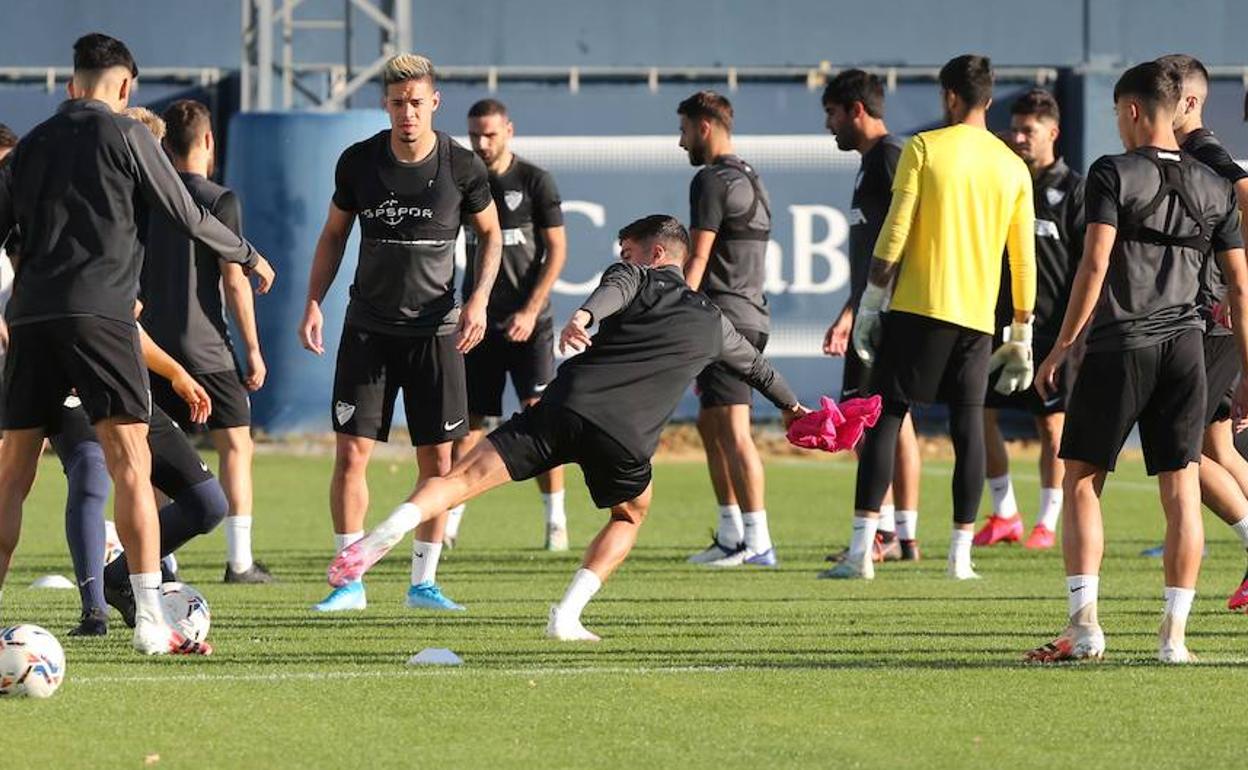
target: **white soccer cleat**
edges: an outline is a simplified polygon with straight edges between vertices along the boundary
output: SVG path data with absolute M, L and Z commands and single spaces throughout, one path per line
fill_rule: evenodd
M 743 542 L 734 546 L 728 546 L 720 543 L 713 532 L 711 545 L 703 550 L 688 557 L 687 563 L 698 564 L 710 564 L 740 554 L 742 561 L 745 557 L 745 547 Z
M 851 553 L 829 569 L 819 573 L 818 577 L 822 579 L 855 580 L 853 579 L 873 580 L 875 576 L 875 569 L 870 552 L 860 554 Z
M 577 617 L 570 618 L 559 612 L 558 605 L 551 606 L 546 633 L 546 637 L 560 641 L 570 641 L 597 642 L 601 641 L 600 637 L 586 629 Z
M 546 527 L 545 550 L 553 552 L 563 552 L 569 550 L 569 538 L 567 528 L 553 524 L 547 523 Z
M 1099 661 L 1103 659 L 1106 647 L 1105 636 L 1098 624 L 1092 627 L 1080 626 L 1068 626 L 1059 637 L 1026 653 L 1024 660 L 1035 663 L 1060 663 L 1086 661 Z
M 1159 648 L 1158 657 L 1161 662 L 1171 664 L 1196 663 L 1196 657 L 1186 648 L 1184 629 L 1180 628 L 1177 634 L 1173 631 L 1173 620 L 1168 614 L 1163 617 L 1163 621 L 1159 631 Z
M 149 621 L 140 621 L 136 624 L 132 643 L 135 650 L 144 655 L 174 655 L 203 656 L 212 655 L 213 647 L 206 642 L 197 642 L 187 638 L 168 625 Z
M 973 570 L 973 563 L 967 561 L 950 559 L 948 563 L 947 570 L 947 576 L 952 579 L 957 580 L 978 580 L 981 576 Z

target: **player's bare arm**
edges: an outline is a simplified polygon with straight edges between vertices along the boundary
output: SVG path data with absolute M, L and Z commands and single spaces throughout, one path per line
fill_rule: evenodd
M 523 342 L 528 340 L 532 334 L 536 322 L 544 307 L 555 282 L 559 277 L 566 262 L 567 254 L 566 228 L 562 226 L 543 228 L 540 234 L 546 246 L 546 255 L 536 283 L 524 308 L 512 316 L 506 330 L 507 339 L 513 342 Z
M 220 267 L 224 297 L 244 343 L 246 363 L 245 385 L 251 391 L 258 391 L 263 385 L 268 372 L 261 351 L 255 315 L 252 293 L 247 277 L 241 266 L 222 261 Z
M 709 263 L 717 233 L 714 231 L 698 229 L 690 229 L 691 248 L 690 253 L 684 269 L 686 282 L 694 291 L 699 289 Z
M 489 297 L 501 264 L 503 241 L 496 208 L 492 200 L 487 207 L 471 216 L 471 225 L 476 232 L 479 248 L 477 283 L 461 312 L 457 349 L 462 353 L 466 353 L 478 344 L 484 336 L 487 320 L 486 314 Z
M 836 319 L 826 332 L 823 344 L 823 352 L 827 355 L 837 357 L 844 356 L 849 346 L 854 317 L 854 308 L 850 299 L 843 307 Z
M 192 421 L 196 423 L 205 423 L 211 413 L 211 401 L 207 391 L 188 373 L 186 369 L 155 343 L 140 324 L 139 331 L 142 351 L 145 363 L 150 371 L 169 380 L 174 390 L 189 406 Z
M 1226 285 L 1226 300 L 1229 306 L 1230 324 L 1234 334 L 1239 354 L 1241 371 L 1248 371 L 1248 263 L 1243 247 L 1216 253 L 1216 257 Z M 1235 389 L 1232 406 L 1233 426 L 1237 432 L 1248 428 L 1248 382 L 1241 375 Z
M 1056 374 L 1091 317 L 1101 293 L 1117 233 L 1117 227 L 1102 223 L 1088 223 L 1086 231 L 1084 249 L 1084 255 L 1077 270 L 1061 331 L 1052 351 L 1038 369 L 1035 384 L 1038 392 L 1045 398 L 1050 398 L 1057 388 Z
M 304 315 L 300 325 L 299 338 L 304 348 L 319 355 L 324 355 L 323 326 L 324 322 L 321 305 L 339 270 L 349 236 L 355 220 L 355 213 L 340 209 L 331 201 L 323 229 L 318 239 L 310 274 Z

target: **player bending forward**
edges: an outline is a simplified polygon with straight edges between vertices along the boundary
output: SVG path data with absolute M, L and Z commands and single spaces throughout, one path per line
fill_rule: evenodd
M 563 363 L 540 402 L 507 421 L 452 467 L 448 476 L 428 479 L 376 529 L 334 558 L 328 570 L 330 584 L 343 585 L 358 579 L 420 522 L 510 480 L 527 480 L 559 464 L 579 463 L 595 505 L 611 510 L 610 520 L 593 540 L 561 603 L 552 607 L 546 635 L 561 640 L 597 641 L 599 637 L 584 628 L 579 617 L 584 607 L 632 549 L 651 502 L 651 461 L 663 426 L 692 380 L 708 363 L 724 363 L 783 411 L 786 424 L 805 412 L 785 381 L 705 296 L 688 288 L 681 271 L 689 252 L 688 232 L 675 218 L 652 214 L 620 230 L 621 262 L 608 267 L 599 286 L 561 331 L 560 348 L 585 351 Z M 596 323 L 600 329 L 591 342 L 588 329 Z
M 1045 662 L 1102 657 L 1106 642 L 1098 618 L 1098 587 L 1104 540 L 1100 494 L 1125 439 L 1138 421 L 1147 473 L 1157 476 L 1166 529 L 1164 554 L 1165 602 L 1159 637 L 1159 659 L 1170 664 L 1191 661 L 1185 642 L 1185 627 L 1194 597 L 1203 547 L 1199 469 L 1206 418 L 1206 377 L 1202 341 L 1203 325 L 1196 306 L 1201 271 L 1213 250 L 1224 272 L 1240 363 L 1248 365 L 1248 316 L 1244 303 L 1248 285 L 1238 213 L 1230 183 L 1180 149 L 1172 127 L 1182 83 L 1173 70 L 1151 61 L 1124 72 L 1114 89 L 1118 128 L 1126 153 L 1099 158 L 1090 169 L 1086 190 L 1087 231 L 1084 250 L 1057 344 L 1038 370 L 1037 387 L 1046 398 L 1056 390 L 1056 373 L 1082 329 L 1091 322 L 1084 362 L 1072 393 L 1059 454 L 1066 462 L 1063 544 L 1069 606 L 1069 625 L 1058 638 L 1027 653 L 1028 659 Z M 1248 400 L 1248 382 L 1242 381 L 1235 392 L 1235 409 L 1239 416 Z

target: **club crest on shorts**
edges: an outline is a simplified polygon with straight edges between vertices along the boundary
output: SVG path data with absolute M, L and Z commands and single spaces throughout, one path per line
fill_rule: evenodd
M 351 418 L 354 414 L 356 406 L 342 401 L 336 401 L 334 408 L 335 417 L 339 426 L 345 425 Z
M 1050 187 L 1045 189 L 1045 195 L 1049 205 L 1052 206 L 1056 206 L 1065 198 L 1066 194 L 1062 190 Z
M 522 191 L 518 190 L 509 190 L 504 193 L 504 203 L 510 211 L 514 211 L 519 207 L 523 200 L 524 196 Z

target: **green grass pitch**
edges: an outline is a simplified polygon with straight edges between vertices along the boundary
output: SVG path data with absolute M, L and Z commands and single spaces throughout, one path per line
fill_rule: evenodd
M 955 584 L 943 575 L 949 524 L 949 463 L 932 461 L 925 467 L 920 533 L 928 561 L 882 567 L 873 583 L 816 581 L 824 554 L 848 536 L 854 470 L 851 462 L 768 461 L 768 500 L 780 569 L 715 572 L 685 564 L 684 556 L 703 545 L 715 512 L 703 466 L 688 461 L 658 464 L 654 508 L 635 553 L 584 614 L 587 626 L 605 636 L 600 645 L 559 644 L 542 638 L 547 607 L 558 599 L 604 514 L 592 509 L 575 470 L 569 471 L 570 555 L 541 552 L 541 507 L 531 485 L 510 485 L 469 506 L 459 547 L 445 556 L 439 582 L 470 611 L 454 618 L 403 609 L 409 558 L 403 547 L 370 573 L 367 611 L 318 617 L 307 608 L 325 594 L 324 569 L 331 550 L 326 499 L 329 459 L 262 454 L 257 460 L 256 549 L 282 582 L 274 587 L 221 586 L 223 536 L 216 532 L 181 553 L 183 577 L 206 592 L 213 609 L 216 656 L 205 660 L 145 659 L 129 651 L 129 633 L 117 617 L 107 639 L 73 640 L 63 635 L 76 619 L 77 592 L 26 589 L 42 573 L 72 574 L 62 535 L 64 480 L 54 462 L 46 462 L 27 510 L 23 541 L 6 589 L 0 621 L 39 623 L 59 635 L 66 648 L 69 676 L 50 701 L 0 700 L 0 767 L 243 768 L 296 767 L 617 767 L 1146 768 L 1242 767 L 1244 751 L 1234 736 L 1248 675 L 1248 619 L 1224 611 L 1225 595 L 1239 583 L 1245 558 L 1223 525 L 1206 516 L 1210 547 L 1188 638 L 1203 664 L 1177 670 L 1153 663 L 1162 589 L 1160 563 L 1135 554 L 1157 541 L 1163 528 L 1154 485 L 1137 462 L 1126 463 L 1107 485 L 1108 544 L 1100 607 L 1110 649 L 1105 664 L 1043 668 L 1022 666 L 1020 654 L 1060 630 L 1065 614 L 1060 555 L 1008 547 L 976 552 L 981 581 Z M 372 467 L 373 521 L 407 493 L 414 466 L 381 459 Z M 449 647 L 466 660 L 458 669 L 406 668 L 405 658 L 425 647 Z M 1015 469 L 1029 525 L 1037 492 L 1034 461 Z

